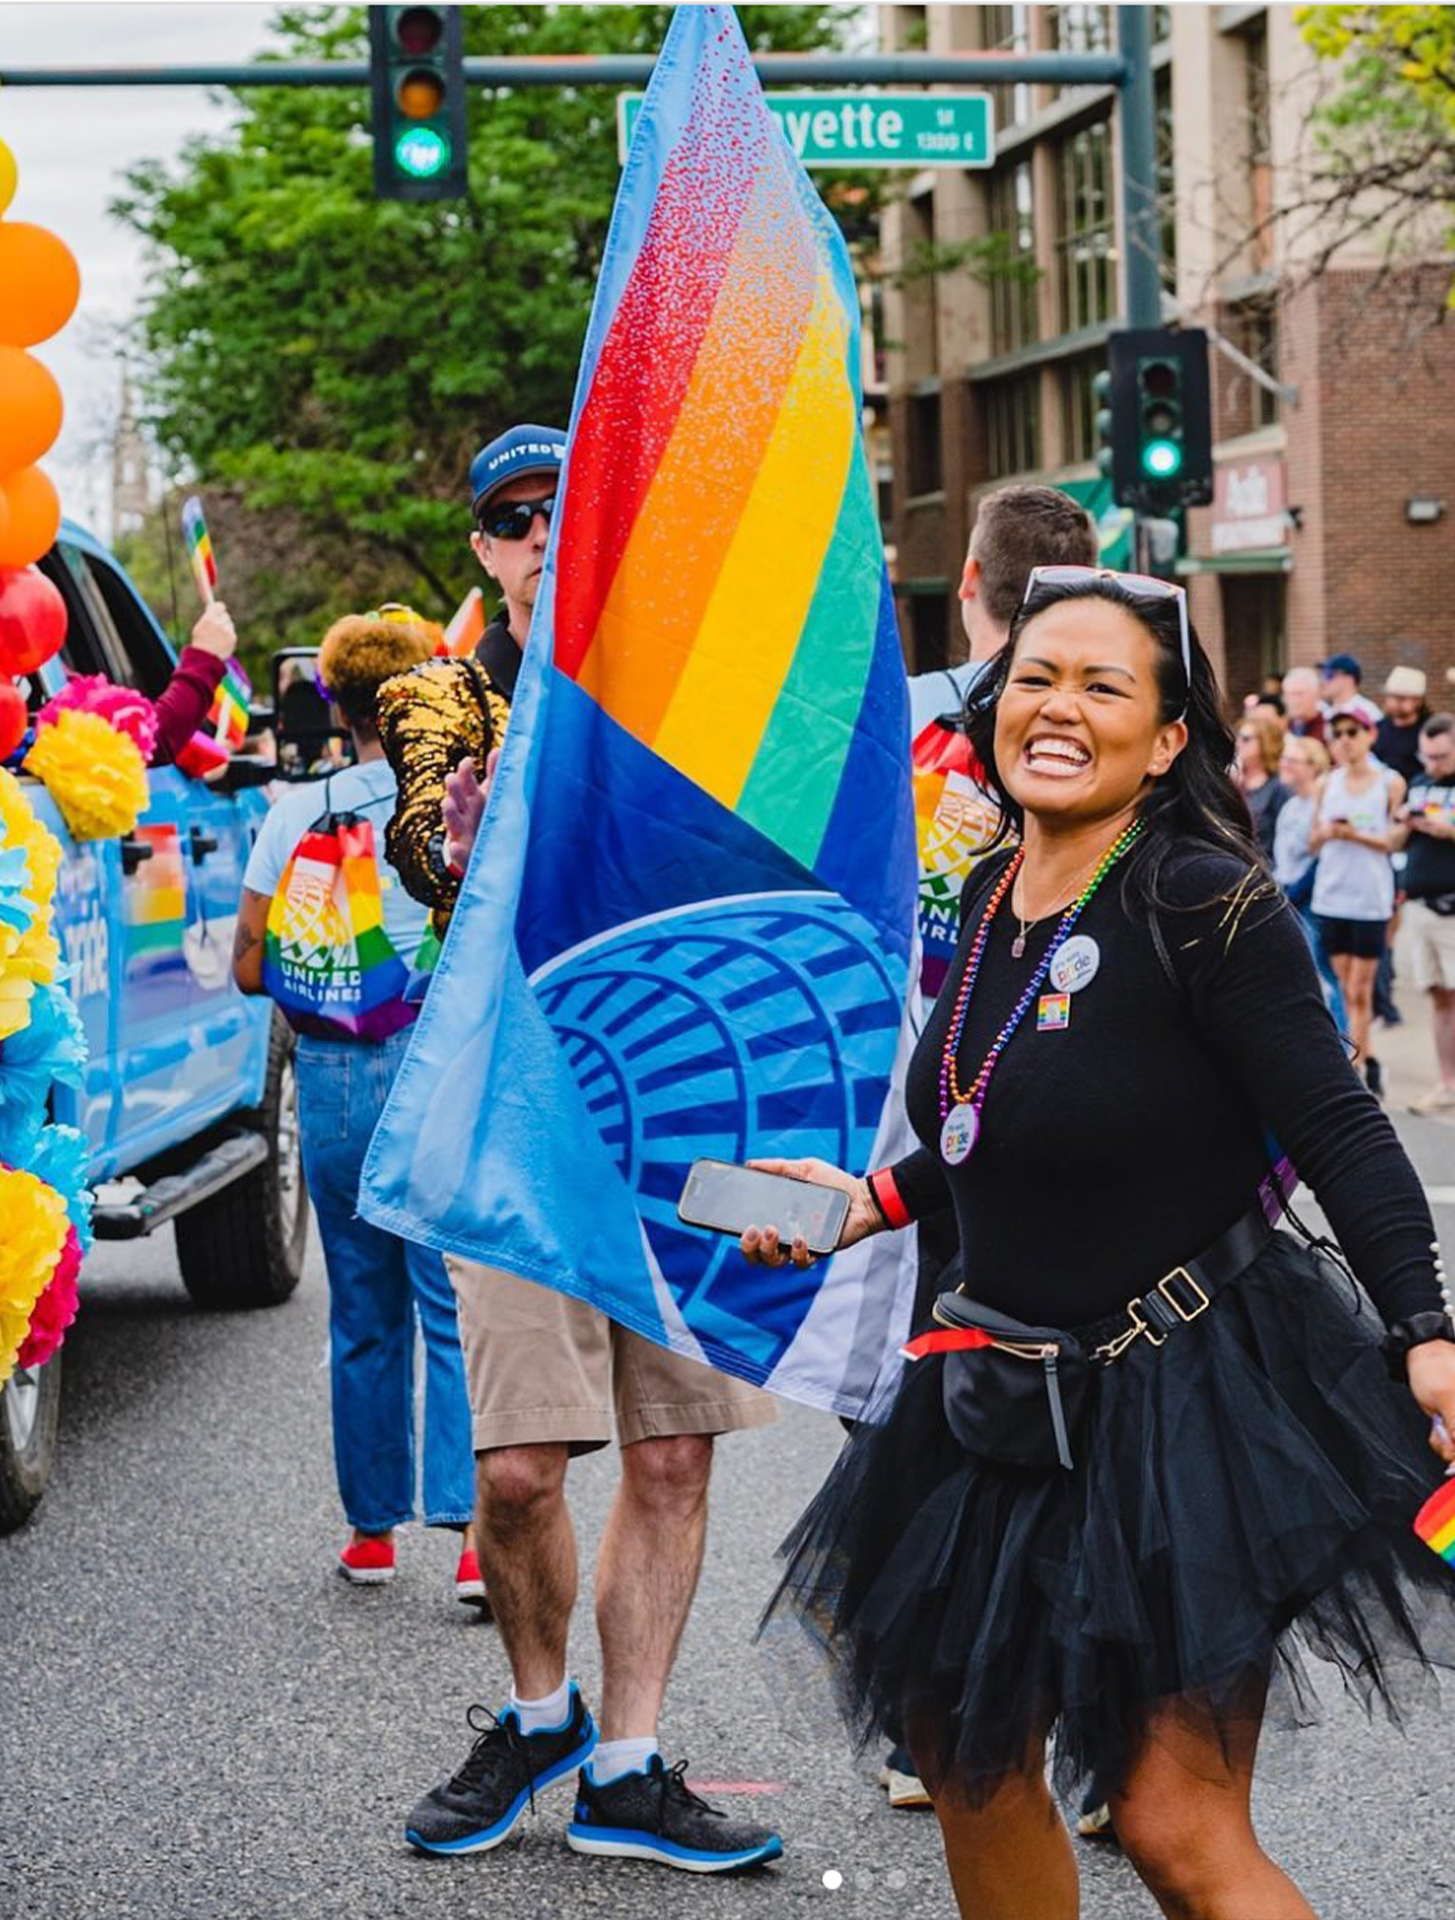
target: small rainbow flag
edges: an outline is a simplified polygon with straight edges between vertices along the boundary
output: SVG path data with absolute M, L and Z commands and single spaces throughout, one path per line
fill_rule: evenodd
M 234 658 L 227 662 L 223 677 L 217 689 L 207 721 L 217 742 L 230 751 L 236 751 L 246 736 L 250 724 L 252 685 L 240 662 Z
M 218 575 L 215 557 L 201 503 L 194 495 L 184 501 L 182 509 L 182 529 L 195 582 L 204 605 L 209 604 L 216 595 Z
M 151 857 L 142 862 L 125 891 L 126 952 L 128 974 L 138 969 L 150 971 L 169 963 L 160 956 L 172 956 L 178 966 L 183 964 L 183 940 L 186 923 L 186 875 L 178 826 L 169 824 L 137 826 L 134 835 L 152 848 Z
M 1451 1565 L 1455 1565 L 1455 1479 L 1449 1479 L 1425 1502 L 1415 1520 L 1414 1529 L 1420 1539 Z
M 768 108 L 731 6 L 676 8 L 624 170 L 583 354 L 559 506 L 484 827 L 412 1044 L 366 1161 L 359 1210 L 379 1226 L 567 1291 L 656 1342 L 806 1402 L 855 1414 L 898 1335 L 897 1301 L 850 1267 L 783 1268 L 766 1285 L 731 1240 L 683 1225 L 675 1208 L 695 1157 L 818 1156 L 854 1169 L 868 1165 L 900 1039 L 914 926 L 917 863 L 910 781 L 909 695 L 862 434 L 860 295 L 842 238 Z
M 485 632 L 486 624 L 483 595 L 479 587 L 472 587 L 465 596 L 444 631 L 442 652 L 453 657 L 461 657 L 473 652 Z

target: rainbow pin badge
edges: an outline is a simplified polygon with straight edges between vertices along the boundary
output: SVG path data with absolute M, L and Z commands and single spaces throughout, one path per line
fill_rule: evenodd
M 216 561 L 201 502 L 193 495 L 185 500 L 182 507 L 182 528 L 195 583 L 204 605 L 208 605 L 216 596 L 218 581 Z
M 1414 1522 L 1414 1529 L 1421 1540 L 1448 1563 L 1455 1567 L 1455 1479 L 1449 1479 L 1424 1503 Z

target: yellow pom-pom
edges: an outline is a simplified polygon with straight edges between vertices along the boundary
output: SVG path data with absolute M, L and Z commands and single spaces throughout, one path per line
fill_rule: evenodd
M 0 965 L 0 1042 L 21 1031 L 28 1025 L 31 1017 L 30 1004 L 34 991 L 34 983 L 15 972 L 11 962 Z
M 6 1227 L 0 1242 L 0 1386 L 9 1378 L 39 1297 L 52 1278 L 65 1244 L 69 1224 L 62 1195 L 30 1172 L 0 1169 L 0 1216 Z
M 60 846 L 53 834 L 38 820 L 20 784 L 10 772 L 0 768 L 0 849 L 24 852 L 28 879 L 20 892 L 35 910 L 29 926 L 23 931 L 0 924 L 0 1040 L 23 1029 L 29 1023 L 33 983 L 51 982 L 60 960 L 60 948 L 50 929 L 50 913 L 61 856 Z
M 79 841 L 128 835 L 149 803 L 149 788 L 142 756 L 132 739 L 112 728 L 99 714 L 67 708 L 38 730 L 35 743 L 24 763 L 25 770 L 44 781 L 74 838 Z

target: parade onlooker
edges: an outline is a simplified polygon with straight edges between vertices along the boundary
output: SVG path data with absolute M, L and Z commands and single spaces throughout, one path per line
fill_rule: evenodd
M 1383 1090 L 1381 1066 L 1368 1049 L 1375 980 L 1395 902 L 1394 873 L 1390 856 L 1395 843 L 1395 818 L 1405 799 L 1405 781 L 1373 758 L 1375 722 L 1365 701 L 1334 709 L 1330 730 L 1334 768 L 1325 782 L 1309 843 L 1318 857 L 1311 907 L 1319 922 L 1320 937 L 1336 974 L 1345 1005 L 1349 1035 L 1363 1064 L 1368 1088 L 1378 1096 Z
M 714 1437 L 762 1425 L 776 1417 L 770 1396 L 705 1365 L 653 1344 L 581 1301 L 501 1270 L 450 1255 L 472 1407 L 480 1548 L 513 1685 L 501 1712 L 471 1706 L 472 1748 L 454 1774 L 422 1797 L 406 1820 L 406 1839 L 420 1851 L 448 1855 L 484 1852 L 503 1842 L 541 1791 L 579 1769 L 576 1815 L 566 1836 L 573 1850 L 641 1858 L 696 1872 L 727 1872 L 779 1857 L 782 1843 L 771 1831 L 723 1815 L 686 1787 L 683 1766 L 666 1767 L 658 1745 L 658 1720 L 703 1561 Z M 518 662 L 538 590 L 565 436 L 519 427 L 486 447 L 471 466 L 475 552 L 507 597 L 506 635 Z M 601 1738 L 570 1671 L 568 1637 L 578 1591 L 577 1543 L 565 1492 L 569 1459 L 608 1445 L 615 1430 L 622 1472 L 598 1558 L 594 1596 L 602 1659 Z M 435 807 L 427 874 L 463 878 L 479 825 L 491 770 L 451 747 L 411 774 L 407 744 L 403 755 L 415 807 Z M 432 905 L 452 905 L 454 889 L 431 893 Z M 412 679 L 390 691 L 407 701 Z
M 1327 1659 L 1362 1697 L 1394 1708 L 1400 1665 L 1455 1661 L 1455 1572 L 1416 1538 L 1410 1520 L 1455 1455 L 1455 1341 L 1425 1194 L 1392 1129 L 1351 1070 L 1322 1002 L 1301 931 L 1264 870 L 1228 770 L 1233 743 L 1180 593 L 1127 580 L 1034 578 L 1008 647 L 972 697 L 971 735 L 1019 845 L 971 877 L 956 961 L 908 1070 L 908 1107 L 923 1146 L 894 1166 L 860 1178 L 815 1160 L 761 1164 L 848 1192 L 847 1241 L 908 1223 L 949 1194 L 961 1224 L 963 1282 L 792 1533 L 779 1601 L 827 1652 L 853 1729 L 903 1731 L 934 1794 L 956 1898 L 966 1920 L 1070 1920 L 1078 1911 L 1077 1867 L 1045 1775 L 1050 1740 L 1061 1787 L 1095 1769 L 1109 1785 L 1116 1836 L 1165 1915 L 1188 1920 L 1312 1920 L 1312 1909 L 1257 1842 L 1249 1808 L 1264 1706 L 1304 1705 L 1302 1651 Z M 1303 1241 L 1273 1230 L 1263 1204 L 1271 1131 L 1312 1187 L 1388 1330 Z M 743 1254 L 771 1267 L 811 1257 L 770 1228 L 743 1235 Z
M 1413 1111 L 1428 1114 L 1455 1112 L 1455 714 L 1441 713 L 1426 719 L 1420 733 L 1420 770 L 1411 782 L 1395 843 L 1407 849 L 1402 888 L 1406 899 L 1404 913 L 1416 988 L 1430 994 L 1437 1069 L 1436 1085 L 1410 1103 Z
M 1313 668 L 1300 666 L 1288 669 L 1283 677 L 1281 690 L 1286 712 L 1286 730 L 1296 737 L 1310 737 L 1321 742 L 1325 741 L 1326 718 L 1321 696 L 1319 676 Z
M 1235 738 L 1236 778 L 1252 817 L 1258 844 L 1271 862 L 1276 825 L 1288 792 L 1277 775 L 1285 732 L 1277 719 L 1258 714 L 1246 714 L 1239 723 Z
M 1374 751 L 1377 758 L 1409 782 L 1417 778 L 1421 771 L 1420 743 L 1422 725 L 1429 716 L 1425 701 L 1427 682 L 1423 670 L 1397 665 L 1386 678 L 1383 699 L 1383 714 L 1377 730 Z
M 1336 708 L 1348 706 L 1361 698 L 1362 666 L 1356 656 L 1341 652 L 1320 663 L 1319 670 L 1326 709 L 1331 713 Z
M 295 1052 L 304 1174 L 319 1226 L 329 1284 L 329 1349 L 335 1458 L 340 1498 L 353 1532 L 337 1563 L 344 1576 L 356 1584 L 379 1584 L 395 1577 L 395 1529 L 417 1515 L 414 1369 L 416 1321 L 423 1336 L 425 1360 L 422 1480 L 424 1524 L 466 1534 L 456 1572 L 456 1597 L 483 1605 L 484 1589 L 472 1539 L 473 1472 L 468 1401 L 452 1290 L 440 1254 L 363 1222 L 356 1207 L 363 1159 L 407 1043 L 409 1014 L 402 1008 L 400 1029 L 378 1040 L 302 1032 Z M 374 709 L 380 684 L 430 655 L 434 638 L 414 622 L 371 614 L 340 619 L 325 635 L 318 657 L 318 671 L 351 733 L 357 764 L 287 790 L 265 817 L 246 867 L 235 941 L 233 977 L 245 993 L 265 992 L 263 961 L 270 908 L 300 841 L 322 816 L 355 815 L 372 826 L 383 935 L 406 967 L 414 961 L 428 918 L 377 851 L 395 798 L 395 781 L 378 740 Z
M 1290 735 L 1285 741 L 1279 764 L 1280 777 L 1289 792 L 1276 823 L 1272 860 L 1274 876 L 1298 912 L 1317 963 L 1330 1013 L 1342 1032 L 1346 1021 L 1339 984 L 1323 947 L 1311 905 L 1317 859 L 1310 842 L 1323 782 L 1330 768 L 1329 754 L 1317 739 Z

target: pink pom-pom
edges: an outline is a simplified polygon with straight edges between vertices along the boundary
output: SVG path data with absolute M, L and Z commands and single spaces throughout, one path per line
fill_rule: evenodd
M 149 763 L 156 744 L 158 725 L 155 706 L 148 697 L 134 689 L 116 685 L 102 675 L 71 676 L 62 690 L 43 707 L 37 717 L 38 726 L 54 721 L 61 710 L 73 709 L 96 713 L 117 731 L 129 737 L 138 748 L 144 762 Z
M 77 1279 L 82 1262 L 82 1252 L 76 1230 L 72 1224 L 51 1280 L 37 1300 L 26 1336 L 19 1349 L 16 1360 L 17 1368 L 28 1368 L 42 1365 L 49 1361 L 62 1345 L 66 1331 L 76 1318 L 78 1307 Z

